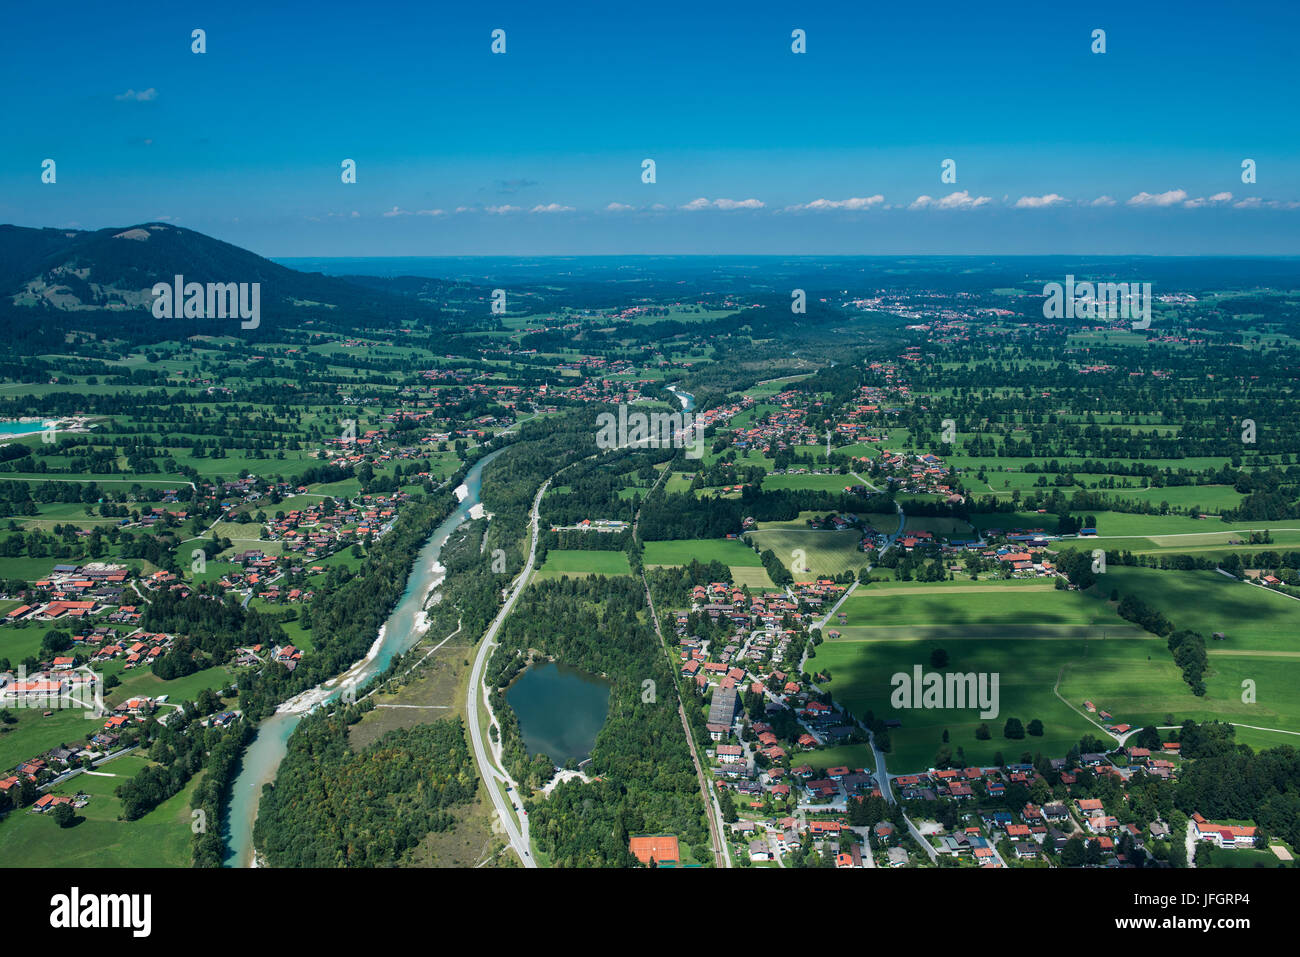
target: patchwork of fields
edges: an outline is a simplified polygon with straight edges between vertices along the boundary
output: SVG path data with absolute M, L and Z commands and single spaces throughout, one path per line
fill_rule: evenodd
M 856 714 L 899 719 L 903 725 L 891 731 L 890 773 L 906 773 L 931 767 L 948 729 L 953 754 L 961 746 L 966 762 L 991 762 L 996 752 L 1013 761 L 1024 751 L 1062 754 L 1084 734 L 1104 735 L 1082 708 L 1085 700 L 1134 727 L 1219 718 L 1239 724 L 1238 739 L 1257 748 L 1291 744 L 1300 746 L 1300 602 L 1211 572 L 1177 572 L 1111 565 L 1102 581 L 1087 593 L 1059 591 L 1034 580 L 985 583 L 879 583 L 860 589 L 841 606 L 847 623 L 827 626 L 840 634 L 820 644 L 807 670 L 829 672 L 830 680 L 821 684 Z M 928 671 L 998 673 L 1000 682 L 999 717 L 988 721 L 992 739 L 980 742 L 974 735 L 982 720 L 971 710 L 892 708 L 892 675 L 910 672 L 916 664 Z M 1205 697 L 1192 695 L 1163 640 L 1120 618 L 1108 598 L 1112 587 L 1123 595 L 1134 594 L 1165 613 L 1177 627 L 1227 634 L 1224 641 L 1210 641 Z M 1044 722 L 1044 737 L 1009 740 L 1001 735 L 1007 717 Z M 949 660 L 942 668 L 931 667 L 931 651 L 942 648 Z

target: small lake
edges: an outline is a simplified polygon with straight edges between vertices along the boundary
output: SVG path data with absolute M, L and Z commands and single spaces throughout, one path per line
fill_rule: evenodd
M 507 702 L 516 713 L 524 742 L 530 756 L 545 753 L 556 766 L 562 766 L 570 758 L 581 761 L 589 757 L 597 735 L 606 720 L 611 685 L 605 680 L 573 667 L 552 662 L 532 665 L 511 685 L 506 694 Z
M 43 431 L 44 427 L 43 421 L 26 422 L 12 421 L 0 421 L 0 436 L 10 436 L 25 435 Z

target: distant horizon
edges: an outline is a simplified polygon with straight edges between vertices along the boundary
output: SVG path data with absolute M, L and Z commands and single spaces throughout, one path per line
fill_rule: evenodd
M 325 0 L 309 16 L 239 0 L 196 14 L 159 0 L 139 0 L 133 16 L 92 4 L 51 35 L 46 9 L 18 6 L 0 49 L 21 85 L 24 123 L 12 124 L 0 176 L 0 219 L 68 228 L 145 219 L 187 226 L 263 255 L 314 257 L 606 255 L 1035 255 L 1059 255 L 1300 256 L 1300 132 L 1295 117 L 1293 38 L 1300 33 L 1300 5 L 1279 0 L 1229 8 L 1221 3 L 1135 4 L 1098 0 L 1083 11 L 1015 0 L 997 6 L 920 11 L 834 2 L 797 10 L 771 2 L 706 6 L 666 0 L 650 11 L 580 1 L 557 9 L 506 0 L 489 9 L 435 8 L 403 0 L 367 8 Z
M 331 261 L 493 259 L 513 260 L 532 259 L 701 259 L 735 258 L 742 259 L 1033 259 L 1085 257 L 1103 259 L 1223 259 L 1227 260 L 1288 259 L 1300 260 L 1300 254 L 1160 254 L 1138 253 L 832 253 L 718 253 L 619 253 L 603 254 L 569 253 L 521 254 L 432 254 L 360 256 L 352 255 L 327 256 L 305 255 L 288 256 L 259 254 L 274 262 L 327 260 Z

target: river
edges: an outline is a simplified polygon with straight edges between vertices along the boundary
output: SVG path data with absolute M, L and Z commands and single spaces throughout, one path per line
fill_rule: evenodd
M 262 721 L 256 735 L 244 753 L 231 793 L 223 826 L 227 868 L 253 866 L 253 829 L 264 784 L 272 782 L 285 753 L 290 735 L 305 713 L 339 695 L 347 683 L 358 687 L 387 668 L 394 657 L 408 650 L 422 634 L 418 624 L 429 594 L 444 574 L 437 560 L 450 535 L 480 503 L 482 469 L 505 449 L 496 450 L 477 462 L 467 473 L 464 485 L 467 492 L 451 515 L 436 528 L 418 555 L 404 593 L 384 625 L 367 658 L 348 673 L 348 682 L 335 678 L 296 698 L 311 705 L 298 710 L 282 710 Z

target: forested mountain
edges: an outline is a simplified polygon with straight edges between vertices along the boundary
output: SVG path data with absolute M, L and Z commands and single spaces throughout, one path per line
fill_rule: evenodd
M 444 321 L 441 311 L 425 299 L 397 295 L 322 274 L 297 272 L 256 254 L 189 229 L 155 222 L 90 231 L 0 226 L 0 326 L 11 340 L 20 344 L 62 342 L 66 332 L 111 329 L 112 336 L 134 344 L 199 334 L 228 334 L 234 329 L 255 340 L 282 334 L 284 325 L 309 322 L 322 329 L 344 329 L 380 325 L 390 329 L 405 323 L 434 328 Z M 157 282 L 172 283 L 178 274 L 188 283 L 260 283 L 260 326 L 242 330 L 237 319 L 154 318 L 152 288 Z

